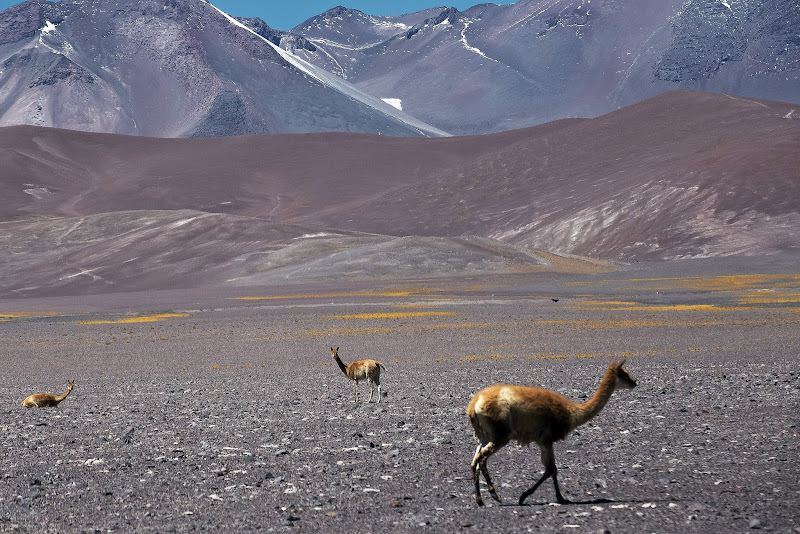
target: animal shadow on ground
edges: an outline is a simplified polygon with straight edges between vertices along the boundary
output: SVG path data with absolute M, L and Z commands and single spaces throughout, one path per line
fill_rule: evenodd
M 619 503 L 624 504 L 628 503 L 633 504 L 639 504 L 661 502 L 674 502 L 682 499 L 645 499 L 637 498 L 633 499 L 623 498 L 618 499 L 602 498 L 597 499 L 575 500 L 568 500 L 561 504 L 566 506 L 571 505 L 583 505 L 610 504 Z M 498 506 L 517 507 L 542 506 L 550 504 L 550 500 L 545 502 L 536 502 L 519 504 L 518 502 L 510 503 L 503 503 Z

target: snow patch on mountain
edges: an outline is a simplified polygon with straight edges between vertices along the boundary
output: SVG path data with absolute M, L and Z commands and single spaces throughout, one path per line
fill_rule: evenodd
M 44 35 L 53 31 L 57 28 L 56 27 L 50 20 L 46 20 L 45 22 L 45 26 L 41 28 L 40 32 L 43 36 Z
M 492 59 L 479 49 L 470 45 L 467 40 L 466 33 L 472 21 L 465 21 L 464 26 L 461 32 L 461 41 L 465 49 L 469 51 L 479 55 L 487 59 Z
M 48 19 L 40 30 L 39 40 L 36 46 L 40 45 L 47 48 L 56 54 L 61 55 L 68 56 L 74 49 L 70 43 L 59 33 L 55 25 Z
M 380 99 L 382 100 L 388 104 L 402 111 L 402 100 L 398 98 L 384 98 Z

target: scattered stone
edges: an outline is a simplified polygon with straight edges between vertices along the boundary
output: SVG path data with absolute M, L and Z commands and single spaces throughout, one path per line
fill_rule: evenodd
M 141 369 L 134 384 L 110 366 L 107 377 L 93 379 L 89 403 L 112 397 L 110 392 L 132 393 L 105 411 L 65 405 L 55 411 L 0 410 L 3 449 L 11 452 L 0 473 L 0 531 L 32 531 L 37 521 L 63 531 L 128 531 L 137 529 L 167 532 L 211 529 L 224 523 L 232 533 L 241 527 L 279 533 L 329 528 L 333 531 L 408 530 L 418 524 L 431 525 L 429 531 L 510 532 L 527 529 L 601 534 L 633 531 L 696 532 L 749 530 L 800 533 L 800 526 L 786 502 L 800 494 L 788 482 L 798 473 L 792 459 L 797 447 L 784 434 L 785 420 L 760 408 L 771 404 L 785 408 L 787 391 L 758 390 L 758 433 L 737 423 L 751 411 L 746 399 L 728 395 L 742 380 L 729 373 L 729 382 L 676 382 L 673 369 L 658 356 L 628 360 L 646 370 L 638 375 L 656 391 L 666 383 L 677 384 L 666 396 L 651 395 L 646 388 L 633 390 L 636 411 L 619 399 L 614 417 L 599 418 L 605 429 L 588 425 L 564 443 L 576 454 L 563 453 L 566 492 L 588 503 L 550 508 L 552 484 L 549 480 L 523 508 L 515 505 L 517 495 L 541 469 L 536 450 L 498 456 L 495 482 L 509 487 L 501 493 L 505 505 L 498 505 L 484 492 L 487 508 L 476 506 L 469 464 L 475 445 L 464 410 L 478 381 L 501 380 L 529 366 L 549 371 L 526 380 L 550 385 L 567 384 L 566 392 L 575 399 L 584 393 L 578 386 L 595 384 L 588 370 L 601 362 L 574 358 L 499 362 L 479 368 L 471 362 L 437 363 L 445 372 L 430 383 L 430 368 L 420 361 L 399 365 L 393 385 L 407 397 L 376 418 L 372 407 L 353 405 L 350 395 L 336 396 L 323 386 L 330 367 L 309 365 L 300 370 L 314 375 L 307 390 L 291 381 L 298 371 L 242 369 L 197 371 L 192 393 L 204 395 L 204 407 L 175 399 L 167 412 L 159 409 L 169 372 L 150 383 Z M 676 415 L 678 404 L 726 395 L 733 409 L 713 421 L 713 435 L 693 434 L 694 422 L 685 421 L 674 428 L 646 416 L 647 412 Z M 748 368 L 748 376 L 759 370 L 748 359 L 761 357 L 745 345 L 747 360 L 718 359 L 712 354 L 683 370 L 701 377 L 719 371 L 714 365 Z M 230 343 L 246 351 L 230 358 L 251 358 L 252 338 L 231 336 L 221 340 L 201 339 L 215 349 Z M 412 386 L 426 379 L 429 398 L 421 403 Z M 579 457 L 591 441 L 595 461 L 583 464 Z M 129 445 L 123 440 L 126 424 L 135 429 Z M 36 419 L 46 417 L 50 426 L 35 426 Z M 548 336 L 554 350 L 562 351 L 554 337 Z M 199 350 L 191 358 L 212 358 Z M 685 451 L 693 447 L 702 452 L 698 457 Z M 285 350 L 291 364 L 301 360 Z M 292 400 L 301 399 L 294 418 Z M 67 508 L 74 517 L 56 513 Z M 409 348 L 416 355 L 425 345 Z M 271 340 L 267 350 L 281 347 Z M 621 500 L 602 502 L 602 496 Z M 393 433 L 400 418 L 405 422 Z
M 120 440 L 124 443 L 128 444 L 131 443 L 133 434 L 134 432 L 134 427 L 130 426 L 129 425 L 120 437 Z

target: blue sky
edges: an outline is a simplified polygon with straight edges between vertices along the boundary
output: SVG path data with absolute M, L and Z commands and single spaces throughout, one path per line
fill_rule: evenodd
M 309 18 L 339 5 L 359 10 L 365 13 L 375 15 L 396 15 L 415 12 L 432 7 L 445 5 L 462 10 L 482 2 L 482 0 L 455 1 L 419 0 L 296 0 L 266 0 L 262 1 L 252 0 L 211 0 L 216 6 L 232 15 L 241 16 L 259 16 L 272 27 L 283 30 L 287 30 L 301 23 Z
M 479 0 L 460 1 L 448 0 L 441 2 L 434 0 L 274 0 L 212 0 L 212 3 L 222 10 L 233 16 L 260 17 L 271 27 L 282 30 L 288 30 L 309 18 L 338 5 L 342 5 L 373 15 L 395 15 L 415 12 L 432 7 L 445 5 L 463 10 L 483 1 Z M 20 2 L 12 0 L 0 0 L 0 11 Z M 511 2 L 499 0 L 494 3 L 509 3 Z

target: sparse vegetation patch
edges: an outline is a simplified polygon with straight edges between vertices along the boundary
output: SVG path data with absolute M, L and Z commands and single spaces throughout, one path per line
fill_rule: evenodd
M 361 319 L 365 320 L 376 319 L 396 319 L 422 317 L 441 316 L 445 316 L 456 315 L 456 312 L 442 311 L 438 311 L 436 312 L 393 312 L 371 313 L 366 313 L 343 315 L 327 316 L 328 319 Z
M 163 313 L 161 314 L 153 314 L 134 317 L 128 317 L 119 319 L 103 320 L 78 321 L 78 324 L 87 325 L 110 324 L 146 323 L 161 321 L 165 319 L 185 317 L 192 315 L 188 313 Z

